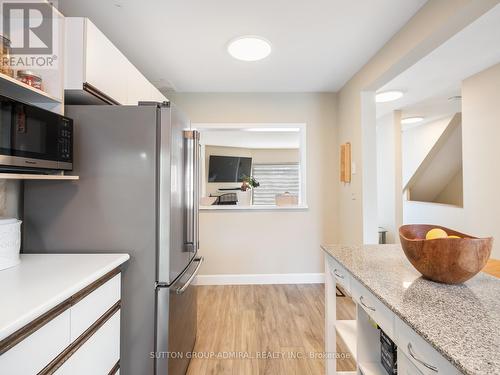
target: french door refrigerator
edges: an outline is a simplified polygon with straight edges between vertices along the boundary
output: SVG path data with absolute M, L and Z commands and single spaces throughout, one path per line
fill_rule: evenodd
M 185 353 L 192 351 L 196 337 L 196 289 L 191 284 L 203 261 L 197 254 L 198 244 L 199 150 L 199 133 L 190 129 L 190 122 L 175 106 L 168 103 L 142 103 L 138 106 L 66 106 L 66 115 L 74 120 L 74 174 L 80 175 L 80 180 L 75 182 L 30 181 L 24 185 L 24 222 L 23 251 L 27 253 L 54 252 L 69 253 L 128 252 L 132 257 L 123 271 L 120 375 L 180 375 L 186 372 L 189 362 Z

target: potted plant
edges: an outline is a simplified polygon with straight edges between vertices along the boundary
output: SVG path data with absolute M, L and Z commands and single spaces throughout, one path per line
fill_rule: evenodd
M 260 183 L 252 176 L 243 176 L 242 180 L 242 184 L 239 191 L 237 191 L 238 201 L 238 205 L 247 206 L 251 206 L 252 193 L 252 189 L 259 187 Z

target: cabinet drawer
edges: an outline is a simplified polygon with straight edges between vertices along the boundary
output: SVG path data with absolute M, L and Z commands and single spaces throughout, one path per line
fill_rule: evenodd
M 346 271 L 344 267 L 339 264 L 336 260 L 331 257 L 327 257 L 330 272 L 335 278 L 336 282 L 342 286 L 345 291 L 349 294 L 351 294 L 351 278 L 350 273 Z
M 418 369 L 406 356 L 402 351 L 398 350 L 397 364 L 398 366 L 398 374 L 401 375 L 424 375 Z
M 443 374 L 448 375 L 457 375 L 461 373 L 428 343 L 399 318 L 397 316 L 396 321 L 396 327 L 398 347 L 398 353 L 404 353 L 409 361 L 424 374 L 429 375 Z
M 359 282 L 355 279 L 351 277 L 351 283 L 352 297 L 361 308 L 380 326 L 389 337 L 394 338 L 394 324 L 395 314 L 370 292 Z
M 84 343 L 70 358 L 59 367 L 55 374 L 60 375 L 78 375 L 101 374 L 108 374 L 119 359 L 120 351 L 120 309 L 115 314 Z
M 88 328 L 95 322 L 120 299 L 121 287 L 121 274 L 118 274 L 109 280 L 73 306 L 71 308 L 71 343 L 77 338 Z
M 2 355 L 0 355 L 0 374 L 19 375 L 37 374 L 41 370 L 53 359 L 70 344 L 70 311 L 66 310 L 30 335 Z

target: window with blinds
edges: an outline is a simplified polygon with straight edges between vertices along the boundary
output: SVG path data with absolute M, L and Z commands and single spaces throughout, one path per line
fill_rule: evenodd
M 299 163 L 288 163 L 286 164 L 254 164 L 252 170 L 252 175 L 261 185 L 257 188 L 253 189 L 253 205 L 275 205 L 276 203 L 275 198 L 277 194 L 282 194 L 286 192 L 296 195 L 298 195 L 300 186 L 299 177 Z

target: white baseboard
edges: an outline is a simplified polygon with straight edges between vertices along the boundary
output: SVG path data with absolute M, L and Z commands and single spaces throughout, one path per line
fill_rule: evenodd
M 289 273 L 287 274 L 237 274 L 229 275 L 231 274 L 209 275 L 198 275 L 195 281 L 195 285 L 243 285 L 266 284 L 311 284 L 324 283 L 324 273 Z

